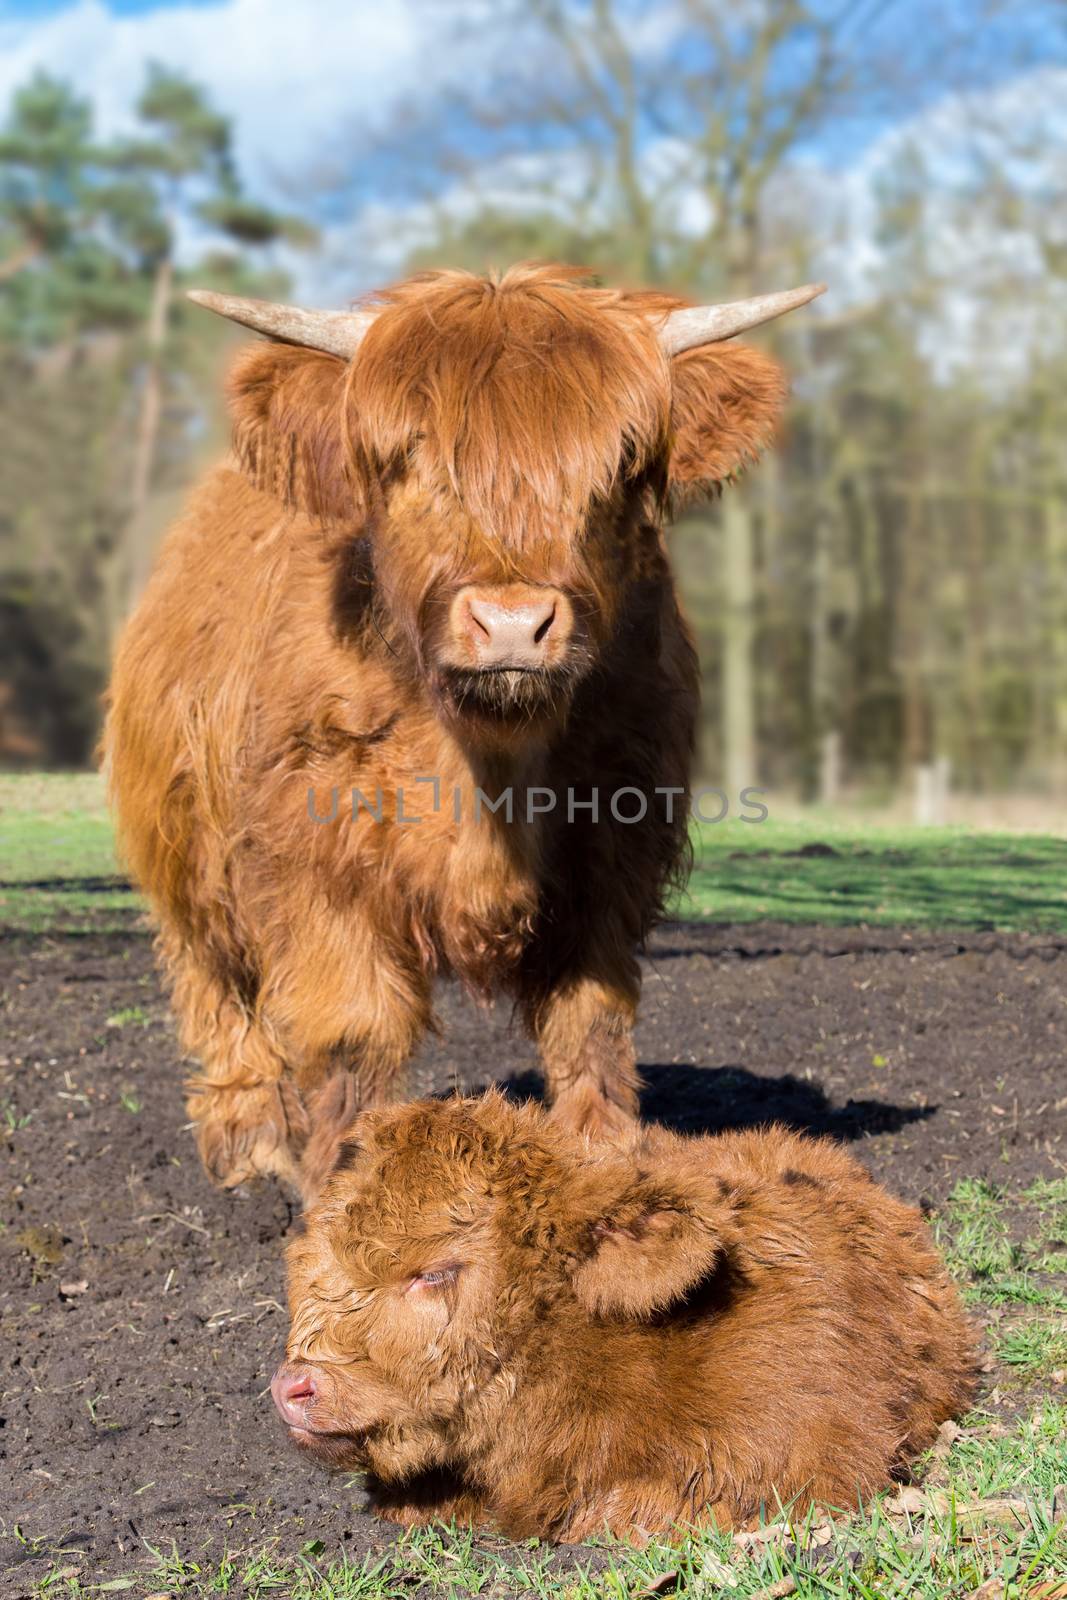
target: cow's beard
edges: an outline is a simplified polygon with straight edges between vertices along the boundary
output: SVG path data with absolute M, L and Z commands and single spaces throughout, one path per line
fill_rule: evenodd
M 441 674 L 439 691 L 450 718 L 460 724 L 483 724 L 518 731 L 528 726 L 541 726 L 561 719 L 569 706 L 577 675 L 572 669 L 524 669 L 508 668 L 470 669 L 449 667 Z

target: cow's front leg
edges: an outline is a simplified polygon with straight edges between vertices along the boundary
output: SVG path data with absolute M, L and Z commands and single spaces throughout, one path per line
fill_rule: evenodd
M 632 1031 L 640 990 L 640 972 L 634 960 L 611 978 L 579 976 L 559 982 L 540 1003 L 534 1018 L 534 1029 L 542 1058 L 547 1096 L 553 1116 L 575 1131 L 606 1138 L 626 1131 L 638 1115 L 640 1080 L 636 1067 Z
M 281 1035 L 286 1039 L 309 1128 L 297 1181 L 306 1204 L 313 1200 L 338 1159 L 344 1136 L 358 1112 L 396 1098 L 406 1066 L 431 1022 L 431 981 L 416 953 L 398 940 L 385 938 L 366 918 L 332 919 L 321 916 L 305 938 L 291 942 L 272 968 L 264 1002 Z

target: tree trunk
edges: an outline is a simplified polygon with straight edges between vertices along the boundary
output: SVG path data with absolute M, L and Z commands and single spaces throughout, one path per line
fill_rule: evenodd
M 0 263 L 0 282 L 5 282 L 16 276 L 21 270 L 32 262 L 41 252 L 41 245 L 34 241 L 27 241 L 5 260 Z
M 904 502 L 904 514 L 900 528 L 900 579 L 895 630 L 897 663 L 902 689 L 902 731 L 904 768 L 909 772 L 931 760 L 933 743 L 927 687 L 926 609 L 929 598 L 929 560 L 926 552 L 924 506 L 926 469 L 922 443 L 923 416 L 917 412 L 912 447 L 906 456 L 909 480 Z
M 980 792 L 984 791 L 988 777 L 987 747 L 984 732 L 987 679 L 986 662 L 986 637 L 988 625 L 986 602 L 986 577 L 987 571 L 985 526 L 990 444 L 985 425 L 975 428 L 969 456 L 969 491 L 963 508 L 966 573 L 966 612 L 964 634 L 963 688 L 967 723 L 968 778 L 971 786 Z
M 820 472 L 814 517 L 812 563 L 810 579 L 809 646 L 809 715 L 813 742 L 808 764 L 810 783 L 822 769 L 822 754 L 827 736 L 836 730 L 833 659 L 833 647 L 830 635 L 830 586 L 832 570 L 832 520 L 827 498 L 832 488 Z
M 131 483 L 126 545 L 126 584 L 128 609 L 135 604 L 147 580 L 153 553 L 146 516 L 158 443 L 163 401 L 163 355 L 173 288 L 173 263 L 169 254 L 162 257 L 156 267 L 146 335 L 146 365 L 139 412 Z
M 1044 551 L 1046 611 L 1043 652 L 1046 664 L 1049 735 L 1051 746 L 1047 766 L 1055 797 L 1067 795 L 1067 510 L 1057 480 L 1061 457 L 1061 446 L 1053 410 L 1053 394 L 1046 393 L 1041 408 L 1041 472 L 1040 505 Z
M 758 784 L 754 663 L 755 631 L 755 576 L 754 523 L 750 504 L 741 485 L 728 486 L 722 503 L 723 575 L 724 595 L 722 669 L 722 719 L 724 762 L 724 783 L 732 807 L 744 787 Z

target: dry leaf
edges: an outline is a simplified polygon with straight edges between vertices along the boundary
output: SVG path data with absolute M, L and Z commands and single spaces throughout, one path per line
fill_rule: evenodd
M 752 1593 L 749 1600 L 783 1600 L 797 1591 L 797 1581 L 792 1576 L 786 1576 L 771 1585 L 760 1589 Z
M 733 1536 L 733 1543 L 743 1551 L 748 1551 L 757 1546 L 774 1542 L 783 1542 L 791 1537 L 790 1529 L 784 1521 L 778 1521 L 750 1530 L 739 1532 Z
M 1050 1582 L 1042 1584 L 1035 1588 L 1028 1590 L 1028 1600 L 1067 1600 L 1067 1582 L 1056 1583 Z
M 1067 1518 L 1067 1483 L 1056 1486 L 1053 1490 L 1052 1499 L 1052 1522 L 1058 1522 Z
M 883 1509 L 892 1517 L 899 1517 L 906 1514 L 912 1516 L 944 1516 L 950 1511 L 950 1500 L 944 1491 L 932 1488 L 921 1490 L 914 1486 L 905 1486 L 900 1489 L 896 1495 L 883 1503 Z
M 909 1515 L 921 1515 L 928 1509 L 925 1495 L 916 1486 L 902 1486 L 896 1494 L 883 1503 L 883 1509 L 890 1517 Z
M 736 1587 L 737 1580 L 734 1571 L 722 1560 L 710 1551 L 705 1556 L 700 1569 L 700 1578 L 704 1582 L 732 1588 Z
M 659 1575 L 635 1593 L 632 1600 L 653 1600 L 656 1596 L 672 1593 L 678 1587 L 680 1580 L 680 1574 L 676 1569 Z
M 1029 1508 L 1026 1501 L 1018 1498 L 991 1498 L 986 1500 L 956 1504 L 956 1523 L 964 1535 L 971 1528 L 983 1526 L 995 1526 L 1014 1530 L 1030 1524 Z
M 940 1459 L 948 1455 L 952 1445 L 959 1436 L 961 1431 L 959 1424 L 951 1419 L 941 1423 L 936 1440 L 930 1453 L 934 1459 Z
M 829 1522 L 813 1526 L 806 1534 L 806 1543 L 811 1546 L 824 1547 L 831 1542 L 833 1535 L 833 1527 Z
M 1001 1577 L 993 1577 L 988 1579 L 976 1590 L 969 1595 L 967 1600 L 1003 1600 L 1006 1593 L 1006 1581 Z
M 959 1424 L 949 1419 L 941 1425 L 934 1443 L 929 1453 L 930 1463 L 926 1478 L 927 1483 L 941 1480 L 944 1476 L 946 1464 L 953 1445 L 960 1436 L 961 1430 Z
M 65 1297 L 74 1297 L 85 1293 L 88 1289 L 88 1282 L 85 1280 L 62 1283 L 59 1286 L 60 1294 Z

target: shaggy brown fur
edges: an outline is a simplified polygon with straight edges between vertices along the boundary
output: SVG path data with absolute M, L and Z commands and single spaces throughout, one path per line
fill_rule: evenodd
M 371 1469 L 382 1514 L 405 1523 L 453 1516 L 491 1523 L 509 1535 L 574 1540 L 604 1532 L 635 1538 L 710 1519 L 730 1526 L 812 1504 L 848 1507 L 887 1485 L 969 1401 L 974 1363 L 970 1330 L 919 1215 L 884 1192 L 841 1148 L 776 1129 L 693 1140 L 646 1128 L 615 1148 L 578 1138 L 532 1106 L 516 1109 L 495 1093 L 478 1100 L 425 1102 L 364 1114 L 334 1151 L 335 1169 L 288 1252 L 292 1322 L 287 1359 L 272 1388 L 297 1444 L 331 1465 Z
M 784 397 L 780 372 L 763 354 L 730 343 L 689 351 L 668 363 L 655 340 L 655 317 L 676 301 L 591 288 L 568 269 L 521 267 L 496 282 L 460 273 L 425 274 L 382 295 L 380 313 L 353 363 L 286 345 L 256 343 L 242 354 L 231 385 L 238 463 L 210 476 L 165 544 L 156 574 L 117 651 L 105 745 L 123 849 L 155 912 L 185 1046 L 202 1064 L 189 1101 L 207 1168 L 226 1184 L 258 1171 L 293 1177 L 301 1148 L 330 1108 L 390 1099 L 404 1064 L 430 1023 L 433 975 L 452 971 L 475 992 L 510 994 L 540 1044 L 550 1097 L 573 1126 L 611 1130 L 635 1112 L 637 1084 L 629 1035 L 640 988 L 635 952 L 686 860 L 686 799 L 654 797 L 656 786 L 686 790 L 698 693 L 696 659 L 678 608 L 660 525 L 665 500 L 708 491 L 759 451 Z M 481 670 L 456 620 L 457 596 L 557 596 L 559 635 L 536 670 Z M 607 814 L 607 797 L 626 785 L 648 796 L 647 820 L 630 826 Z M 602 796 L 600 822 L 566 820 L 567 789 L 583 800 L 594 786 Z M 513 788 L 514 819 L 475 810 L 479 787 L 492 799 Z M 548 788 L 558 796 L 555 812 L 532 816 L 531 791 Z M 353 789 L 382 812 L 349 811 Z

